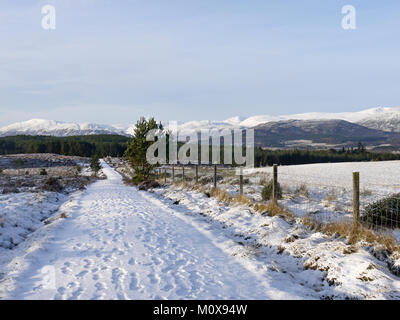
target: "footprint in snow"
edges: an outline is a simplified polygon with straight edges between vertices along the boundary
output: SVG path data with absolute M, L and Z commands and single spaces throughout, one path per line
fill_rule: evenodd
M 130 284 L 129 286 L 130 290 L 135 291 L 139 289 L 138 282 L 137 274 L 135 273 L 131 273 L 130 278 L 131 278 L 130 280 Z
M 162 262 L 162 260 L 156 257 L 153 257 L 151 258 L 155 265 L 160 265 Z
M 81 278 L 85 276 L 88 272 L 89 271 L 86 270 L 82 271 L 80 273 L 76 274 L 77 279 L 78 278 Z
M 92 261 L 87 259 L 82 260 L 85 262 L 84 268 L 90 268 L 92 265 Z
M 103 283 L 99 282 L 98 281 L 95 285 L 97 291 L 105 290 L 106 289 L 106 285 Z
M 61 287 L 57 289 L 57 292 L 62 295 L 65 293 L 66 289 L 63 287 Z
M 61 270 L 63 274 L 70 274 L 72 271 L 70 268 L 66 267 L 62 267 Z
M 159 284 L 160 282 L 160 277 L 159 279 L 158 275 L 155 275 L 151 273 L 151 274 L 148 275 L 148 277 L 151 283 L 154 284 Z
M 165 285 L 161 290 L 165 291 L 166 292 L 171 291 L 169 290 L 173 289 L 173 286 L 169 283 Z
M 72 293 L 71 299 L 74 300 L 78 299 L 82 293 L 83 291 L 83 289 L 82 288 L 78 288 L 77 290 Z

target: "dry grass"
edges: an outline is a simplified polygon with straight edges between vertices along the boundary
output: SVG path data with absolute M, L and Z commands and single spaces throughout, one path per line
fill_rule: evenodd
M 391 253 L 395 252 L 395 251 L 399 252 L 400 248 L 396 240 L 393 235 L 389 234 L 385 235 L 380 235 L 371 230 L 366 228 L 359 224 L 354 226 L 353 225 L 349 238 L 349 243 L 355 244 L 356 242 L 365 241 L 372 244 L 380 244 L 385 248 Z
M 365 188 L 360 192 L 360 195 L 364 197 L 370 196 L 374 193 L 370 190 Z
M 198 191 L 202 191 L 203 187 L 202 186 L 198 184 L 194 184 L 192 187 L 192 190 Z
M 272 201 L 270 201 L 266 204 L 261 204 L 262 210 L 266 210 L 263 212 L 268 212 L 269 217 L 270 216 L 279 216 L 283 218 L 287 221 L 291 221 L 295 219 L 296 217 L 294 214 L 279 204 Z
M 300 195 L 305 197 L 308 198 L 310 197 L 310 195 L 306 185 L 304 184 L 299 185 L 301 186 L 297 186 L 294 192 L 295 195 L 298 196 Z
M 253 209 L 257 212 L 261 214 L 267 214 L 270 216 L 279 216 L 283 218 L 288 221 L 295 219 L 295 215 L 291 212 L 282 206 L 278 204 L 271 201 L 267 202 L 261 201 L 262 202 L 257 202 L 245 196 L 241 195 L 234 197 L 230 196 L 227 192 L 221 189 L 217 188 L 213 188 L 208 192 L 210 196 L 216 198 L 221 201 L 228 203 L 235 204 L 243 204 L 248 206 Z
M 232 200 L 235 199 L 231 196 L 225 191 L 221 189 L 217 188 L 214 188 L 209 192 L 211 196 L 217 198 L 218 200 L 230 203 L 234 201 Z
M 249 198 L 243 195 L 238 195 L 234 198 L 234 202 L 239 203 L 237 204 L 242 204 L 251 206 L 253 203 L 253 201 Z
M 359 242 L 365 241 L 366 242 L 373 245 L 379 244 L 383 246 L 391 253 L 396 251 L 400 251 L 400 248 L 395 238 L 391 235 L 377 235 L 374 231 L 370 230 L 359 224 L 355 224 L 349 221 L 345 221 L 331 222 L 324 223 L 318 220 L 307 215 L 302 219 L 302 223 L 310 229 L 319 232 L 321 232 L 329 236 L 338 236 L 341 238 L 347 238 L 348 244 L 353 245 Z
M 330 203 L 333 201 L 337 200 L 338 196 L 336 192 L 333 189 L 329 191 L 326 195 L 325 200 L 327 200 L 329 204 Z
M 266 185 L 268 181 L 267 178 L 268 177 L 263 176 L 265 177 L 261 177 L 259 181 L 259 185 L 262 186 Z
M 391 253 L 396 252 L 400 252 L 400 247 L 397 243 L 396 239 L 391 235 L 380 235 L 369 229 L 359 224 L 354 225 L 351 221 L 324 222 L 308 215 L 299 220 L 303 224 L 310 230 L 323 233 L 329 236 L 338 236 L 346 240 L 349 245 L 354 245 L 359 242 L 366 242 L 372 245 L 381 245 Z M 187 189 L 206 193 L 215 198 L 221 201 L 232 204 L 242 204 L 248 206 L 258 213 L 263 214 L 267 214 L 272 217 L 278 216 L 289 222 L 295 221 L 296 215 L 284 207 L 272 201 L 264 202 L 266 201 L 257 202 L 245 196 L 241 195 L 234 197 L 230 195 L 224 190 L 217 188 L 208 189 L 200 185 L 179 181 L 174 184 Z M 332 201 L 337 199 L 337 194 L 333 192 L 327 194 L 326 201 Z M 307 188 L 300 186 L 298 191 L 304 194 L 308 194 Z

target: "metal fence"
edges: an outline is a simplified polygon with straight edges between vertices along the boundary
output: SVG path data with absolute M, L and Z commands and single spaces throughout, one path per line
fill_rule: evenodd
M 393 191 L 376 192 L 379 188 L 371 189 L 366 185 L 360 184 L 360 175 L 357 171 L 343 177 L 341 183 L 336 183 L 325 179 L 324 175 L 301 174 L 295 174 L 279 169 L 284 167 L 275 166 L 256 170 L 251 174 L 240 174 L 240 168 L 227 167 L 214 165 L 210 166 L 196 165 L 176 165 L 174 166 L 165 166 L 157 168 L 157 175 L 160 182 L 165 183 L 175 183 L 184 181 L 189 183 L 207 185 L 225 190 L 233 196 L 243 195 L 255 201 L 270 201 L 285 207 L 299 217 L 309 216 L 324 222 L 337 221 L 343 221 L 360 224 L 368 228 L 378 231 L 392 230 L 400 227 L 400 196 Z M 269 199 L 262 198 L 263 189 L 269 187 L 270 193 Z

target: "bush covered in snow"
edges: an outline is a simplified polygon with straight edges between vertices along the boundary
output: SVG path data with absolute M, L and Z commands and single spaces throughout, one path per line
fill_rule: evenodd
M 264 201 L 269 200 L 272 198 L 273 192 L 273 182 L 271 179 L 270 182 L 263 187 L 261 194 L 262 198 Z M 282 199 L 282 190 L 280 185 L 278 182 L 277 187 L 278 185 L 278 191 L 277 193 L 278 199 Z
M 397 193 L 376 201 L 367 205 L 364 209 L 361 215 L 360 220 L 370 225 L 375 226 L 391 227 L 396 228 L 400 227 L 400 193 Z

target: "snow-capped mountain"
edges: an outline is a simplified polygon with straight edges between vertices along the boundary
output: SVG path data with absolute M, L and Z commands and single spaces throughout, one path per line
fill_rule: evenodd
M 202 129 L 220 129 L 251 128 L 266 123 L 293 120 L 343 120 L 361 125 L 368 128 L 389 132 L 400 132 L 400 108 L 387 108 L 379 107 L 356 112 L 328 113 L 320 113 L 316 112 L 277 116 L 266 115 L 252 116 L 247 118 L 235 117 L 220 121 L 209 120 L 191 121 L 179 124 L 178 128 L 181 135 L 188 135 L 194 132 L 198 132 Z M 132 135 L 135 128 L 135 124 L 121 125 L 107 125 L 88 123 L 70 123 L 51 120 L 33 119 L 28 121 L 15 123 L 2 128 L 0 128 L 0 136 L 23 135 L 40 135 L 65 136 L 99 134 L 109 134 Z
M 241 127 L 253 127 L 264 123 L 288 120 L 344 120 L 353 123 L 357 123 L 373 129 L 378 129 L 385 131 L 394 132 L 392 131 L 400 132 L 400 108 L 390 108 L 378 107 L 356 112 L 326 113 L 322 113 L 316 112 L 276 116 L 263 115 L 250 117 L 239 123 Z M 398 122 L 397 129 L 395 123 L 396 119 Z M 373 124 L 372 120 L 376 120 Z M 386 122 L 387 126 L 384 126 Z
M 76 123 L 69 123 L 51 120 L 37 119 L 33 119 L 28 121 L 15 123 L 0 129 L 0 136 L 25 135 L 39 135 L 62 136 L 88 135 L 95 134 L 125 134 L 124 132 L 112 126 L 88 123 L 84 123 L 80 124 Z
M 226 120 L 220 121 L 202 120 L 204 121 L 190 121 L 179 125 L 179 131 L 183 134 L 188 134 L 193 131 L 198 131 L 201 129 L 218 129 L 248 128 L 252 128 L 262 124 L 291 120 L 344 120 L 348 122 L 359 124 L 367 128 L 390 132 L 400 132 L 400 108 L 388 108 L 378 107 L 356 112 L 328 113 L 323 113 L 315 112 L 277 116 L 265 115 L 252 116 L 247 118 L 238 117 L 234 117 Z
M 325 147 L 338 147 L 356 145 L 359 141 L 368 146 L 376 146 L 400 140 L 399 139 L 399 134 L 372 129 L 366 127 L 361 125 L 344 120 L 332 119 L 317 119 L 315 120 L 284 120 L 262 124 L 255 127 L 255 145 L 262 147 L 285 147 L 295 145 L 298 147 L 308 147 L 312 146 Z
M 358 122 L 359 124 L 369 128 L 374 129 L 390 132 L 400 132 L 400 108 L 384 108 L 388 110 L 385 110 L 380 113 L 377 113 L 369 117 L 365 118 Z

